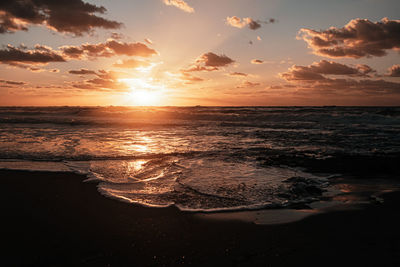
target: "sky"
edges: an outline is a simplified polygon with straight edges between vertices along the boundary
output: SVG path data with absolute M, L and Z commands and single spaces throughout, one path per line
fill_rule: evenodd
M 304 0 L 109 0 L 96 1 L 75 0 L 5 0 L 0 3 L 0 106 L 44 106 L 59 105 L 82 106 L 252 106 L 329 105 L 400 105 L 400 2 L 395 0 L 340 0 L 336 1 Z

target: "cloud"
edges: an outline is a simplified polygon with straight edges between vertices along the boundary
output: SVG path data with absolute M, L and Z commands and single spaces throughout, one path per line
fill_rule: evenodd
M 4 80 L 0 80 L 0 83 L 10 85 L 26 85 L 26 83 L 24 82 L 16 81 Z
M 188 73 L 182 72 L 180 78 L 182 80 L 188 81 L 190 85 L 191 84 L 195 82 L 200 82 L 204 81 L 204 79 L 196 76 L 194 76 Z
M 116 40 L 120 40 L 124 38 L 124 35 L 120 33 L 113 32 L 112 34 L 111 32 L 110 38 Z
M 261 84 L 256 82 L 244 81 L 243 83 L 235 87 L 238 88 L 250 88 L 260 86 Z
M 88 72 L 85 74 L 94 74 L 97 76 L 96 78 L 72 83 L 72 87 L 80 89 L 91 90 L 96 90 L 100 91 L 104 90 L 108 90 L 125 91 L 131 87 L 125 83 L 120 81 L 119 79 L 126 77 L 125 73 L 116 72 L 112 71 L 99 70 L 98 72 L 91 73 L 92 71 L 81 69 L 84 72 Z M 83 72 L 79 74 L 84 74 Z
M 262 25 L 258 22 L 253 20 L 254 19 L 248 18 L 247 19 L 247 23 L 248 27 L 252 30 L 256 30 L 260 28 L 261 26 Z
M 181 72 L 188 72 L 207 71 L 216 71 L 223 67 L 233 64 L 235 61 L 225 55 L 218 55 L 212 52 L 208 52 L 203 54 L 199 57 L 196 60 L 194 64 L 186 69 L 181 70 Z
M 231 16 L 233 17 L 227 17 L 226 20 L 226 24 L 231 26 L 233 27 L 240 28 L 244 28 L 247 24 L 245 20 L 242 21 L 242 19 L 236 16 Z
M 400 66 L 399 64 L 395 64 L 397 65 L 394 65 L 388 69 L 388 74 L 385 76 L 394 77 L 400 77 Z
M 235 62 L 235 61 L 225 55 L 218 55 L 214 53 L 210 52 L 209 52 L 200 56 L 196 61 L 196 63 L 204 63 L 205 66 L 210 67 L 223 67 L 231 64 Z
M 361 19 L 357 18 L 352 20 L 342 28 L 330 27 L 329 29 L 319 31 L 303 28 L 299 31 L 298 38 L 304 40 L 316 55 L 331 57 L 345 57 L 356 58 L 376 56 L 382 56 L 386 55 L 388 50 L 400 49 L 400 20 L 391 20 L 384 18 L 380 21 L 375 23 L 365 19 Z
M 319 80 L 324 79 L 324 75 L 343 75 L 364 77 L 368 77 L 369 73 L 375 72 L 373 69 L 366 65 L 358 65 L 354 67 L 348 66 L 347 65 L 331 61 L 322 60 L 319 62 L 315 62 L 311 65 L 307 66 L 299 66 L 295 65 L 290 68 L 288 73 L 282 74 L 285 79 L 290 80 Z
M 247 26 L 249 29 L 254 30 L 260 29 L 262 25 L 260 24 L 265 24 L 274 23 L 277 21 L 274 19 L 268 19 L 267 21 L 255 20 L 249 17 L 244 18 L 242 19 L 236 16 L 229 17 L 229 15 L 226 19 L 226 24 L 231 26 L 234 27 L 242 29 L 243 28 Z
M 95 58 L 100 57 L 109 57 L 121 55 L 147 57 L 158 54 L 157 51 L 140 42 L 132 43 L 121 42 L 116 40 L 109 40 L 105 43 L 91 44 L 87 43 L 79 46 L 63 46 L 60 48 L 64 55 L 70 58 L 75 59 L 80 59 L 83 57 Z
M 70 74 L 79 75 L 92 75 L 90 74 L 96 75 L 96 72 L 91 70 L 85 69 L 81 69 L 79 70 L 70 70 L 69 72 Z
M 251 63 L 254 64 L 264 64 L 265 62 L 265 61 L 257 59 L 255 59 L 251 60 Z
M 182 72 L 192 72 L 209 71 L 216 71 L 220 69 L 216 67 L 208 67 L 197 65 L 193 65 L 187 68 L 188 69 L 183 69 Z
M 296 85 L 288 84 L 284 84 L 282 85 L 272 85 L 266 88 L 267 89 L 274 90 L 278 90 L 290 88 L 294 88 L 298 87 Z
M 125 60 L 118 62 L 114 64 L 113 63 L 113 67 L 124 68 L 132 68 L 147 67 L 151 65 L 149 62 L 132 59 L 128 59 L 130 60 Z
M 243 77 L 247 77 L 248 75 L 249 74 L 238 72 L 233 72 L 229 73 L 230 76 Z
M 400 83 L 391 82 L 381 79 L 360 79 L 360 77 L 369 77 L 365 74 L 373 71 L 371 68 L 365 65 L 357 65 L 355 68 L 334 62 L 320 61 L 308 66 L 299 66 L 295 65 L 289 68 L 288 72 L 279 74 L 282 78 L 289 82 L 295 83 L 298 88 L 307 88 L 317 90 L 327 90 L 333 92 L 358 91 L 374 94 L 379 93 L 400 93 Z M 338 77 L 336 76 L 340 75 L 345 77 L 341 78 L 331 78 L 330 75 Z
M 64 62 L 67 60 L 57 51 L 55 51 L 48 47 L 44 46 L 36 45 L 34 49 L 29 50 L 23 46 L 18 47 L 18 48 L 11 45 L 7 45 L 4 49 L 0 49 L 0 63 L 29 70 L 34 72 L 43 71 L 45 70 L 36 65 L 45 65 L 51 62 Z
M 122 24 L 116 21 L 109 20 L 98 16 L 95 14 L 105 14 L 106 8 L 78 0 L 61 1 L 47 0 L 21 0 L 19 1 L 3 1 L 0 5 L 0 33 L 10 33 L 21 30 L 27 31 L 29 25 L 44 25 L 57 32 L 70 33 L 80 37 L 84 33 L 92 32 L 94 28 L 115 29 L 120 28 Z
M 254 30 L 255 30 L 261 27 L 261 25 L 259 22 L 255 21 L 251 18 L 247 17 L 242 19 L 236 16 L 231 16 L 233 17 L 227 17 L 226 20 L 226 24 L 237 28 L 243 28 L 247 26 L 251 29 Z
M 194 13 L 195 9 L 190 6 L 183 0 L 163 0 L 164 4 L 168 5 L 169 6 L 174 6 L 186 12 L 190 13 Z

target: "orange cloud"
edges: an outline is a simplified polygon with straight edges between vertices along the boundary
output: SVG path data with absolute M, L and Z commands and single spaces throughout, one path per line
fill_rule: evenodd
M 236 16 L 231 16 L 233 17 L 227 17 L 226 20 L 226 24 L 238 28 L 243 28 L 247 25 L 250 29 L 255 30 L 261 27 L 261 25 L 259 22 L 255 21 L 251 18 L 247 17 L 242 19 Z
M 168 5 L 169 6 L 174 6 L 186 12 L 190 13 L 194 13 L 195 9 L 190 6 L 183 0 L 163 0 L 164 4 Z
M 265 61 L 257 59 L 255 59 L 251 60 L 251 63 L 254 64 L 264 64 L 265 62 Z

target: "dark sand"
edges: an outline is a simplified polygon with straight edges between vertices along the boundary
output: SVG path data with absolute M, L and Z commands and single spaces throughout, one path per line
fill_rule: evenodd
M 173 208 L 157 209 L 145 208 L 105 198 L 97 192 L 95 184 L 82 182 L 83 177 L 71 174 L 6 171 L 0 171 L 1 193 L 1 242 L 3 246 L 1 250 L 1 266 L 173 266 L 182 265 L 205 266 L 400 266 L 400 225 L 399 210 L 400 196 L 397 192 L 384 195 L 384 204 L 371 205 L 362 210 L 340 211 L 315 215 L 293 223 L 277 225 L 257 225 L 245 222 L 202 219 L 189 213 L 185 213 Z

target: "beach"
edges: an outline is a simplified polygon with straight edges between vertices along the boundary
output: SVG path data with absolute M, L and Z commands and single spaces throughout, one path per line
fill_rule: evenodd
M 2 189 L 1 200 L 2 220 L 3 266 L 175 266 L 179 265 L 202 266 L 311 266 L 400 266 L 400 219 L 398 215 L 399 192 L 383 194 L 383 203 L 373 203 L 354 210 L 334 211 L 315 215 L 296 222 L 272 225 L 257 225 L 253 223 L 230 219 L 222 220 L 210 220 L 189 212 L 183 212 L 174 207 L 166 208 L 149 208 L 110 199 L 100 195 L 97 191 L 95 183 L 84 183 L 85 176 L 67 173 L 10 171 L 2 170 L 0 174 Z

